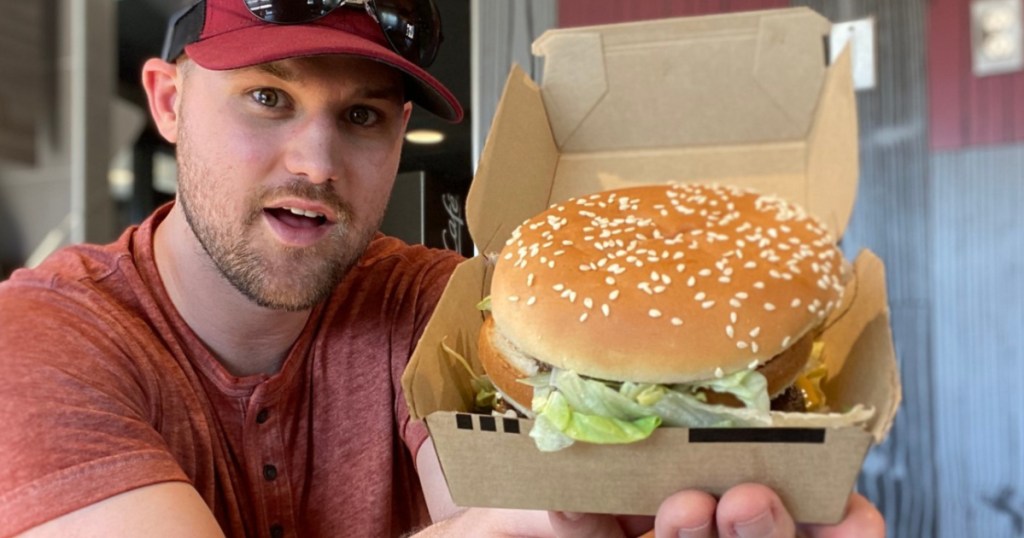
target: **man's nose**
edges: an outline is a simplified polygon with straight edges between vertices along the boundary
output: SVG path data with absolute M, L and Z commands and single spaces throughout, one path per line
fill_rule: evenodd
M 337 119 L 326 114 L 308 118 L 297 126 L 293 132 L 289 133 L 290 139 L 286 142 L 285 165 L 289 173 L 306 178 L 313 183 L 323 183 L 340 178 L 341 135 Z

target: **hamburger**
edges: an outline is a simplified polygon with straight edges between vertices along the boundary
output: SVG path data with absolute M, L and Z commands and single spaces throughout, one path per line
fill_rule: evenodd
M 645 439 L 656 427 L 769 426 L 809 413 L 841 423 L 866 420 L 864 409 L 831 414 L 817 384 L 825 373 L 816 337 L 824 321 L 842 300 L 849 266 L 826 227 L 803 209 L 781 198 L 725 185 L 672 184 L 609 190 L 559 203 L 520 224 L 495 259 L 487 316 L 479 334 L 478 351 L 484 371 L 503 401 L 536 421 L 530 434 L 541 450 L 558 450 L 575 442 L 624 443 Z

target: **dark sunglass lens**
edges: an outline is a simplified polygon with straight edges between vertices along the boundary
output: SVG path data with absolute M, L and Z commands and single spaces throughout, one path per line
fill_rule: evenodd
M 374 0 L 372 4 L 386 37 L 396 52 L 419 66 L 428 67 L 435 59 L 441 39 L 441 24 L 440 17 L 434 2 L 426 0 Z
M 250 12 L 258 18 L 267 22 L 279 24 L 293 24 L 310 22 L 324 16 L 344 2 L 344 0 L 244 0 Z

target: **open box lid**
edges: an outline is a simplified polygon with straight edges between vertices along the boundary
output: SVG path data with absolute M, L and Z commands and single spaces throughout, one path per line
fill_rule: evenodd
M 468 226 L 481 252 L 498 252 L 517 225 L 556 202 L 579 195 L 636 184 L 709 181 L 746 186 L 795 201 L 822 220 L 840 238 L 853 209 L 858 173 L 856 111 L 847 52 L 832 66 L 826 66 L 829 21 L 808 8 L 791 9 L 547 31 L 534 44 L 534 53 L 545 56 L 544 86 L 539 86 L 517 67 L 511 71 L 467 200 Z

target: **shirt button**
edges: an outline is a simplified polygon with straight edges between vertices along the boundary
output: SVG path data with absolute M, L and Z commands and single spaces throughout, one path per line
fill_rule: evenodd
M 283 538 L 284 534 L 284 528 L 279 524 L 275 524 L 270 526 L 270 536 L 273 538 Z
M 273 465 L 268 464 L 264 466 L 263 471 L 264 478 L 269 481 L 275 480 L 277 476 L 277 468 Z
M 264 408 L 259 411 L 256 417 L 256 421 L 258 424 L 262 424 L 266 422 L 269 416 L 269 411 Z

